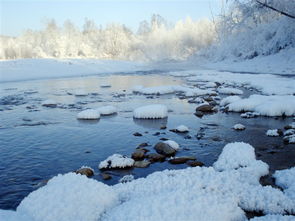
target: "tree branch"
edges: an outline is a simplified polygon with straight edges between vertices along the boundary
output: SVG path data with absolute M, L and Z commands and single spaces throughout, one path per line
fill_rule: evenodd
M 273 10 L 281 14 L 291 18 L 295 19 L 295 16 L 293 15 L 291 15 L 285 12 L 279 10 L 265 3 L 258 1 L 260 0 L 255 0 L 257 3 L 263 6 Z

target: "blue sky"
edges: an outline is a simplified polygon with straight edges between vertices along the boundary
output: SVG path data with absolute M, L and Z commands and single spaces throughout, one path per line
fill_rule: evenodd
M 29 28 L 35 30 L 41 29 L 46 20 L 54 18 L 58 25 L 62 25 L 65 20 L 69 19 L 76 25 L 81 28 L 86 18 L 94 20 L 96 24 L 104 25 L 113 22 L 118 22 L 124 24 L 131 29 L 136 30 L 139 23 L 144 20 L 149 20 L 152 14 L 159 14 L 170 22 L 175 22 L 181 19 L 184 19 L 189 16 L 194 20 L 202 18 L 207 18 L 212 19 L 211 10 L 216 16 L 220 11 L 221 0 L 158 0 L 130 0 L 128 1 L 122 0 L 41 0 L 0 0 L 1 12 L 1 25 L 0 34 L 3 35 L 17 36 L 24 30 Z

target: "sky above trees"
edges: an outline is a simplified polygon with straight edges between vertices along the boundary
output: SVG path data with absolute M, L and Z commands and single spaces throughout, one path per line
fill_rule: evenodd
M 49 19 L 54 19 L 58 25 L 63 25 L 64 21 L 71 20 L 77 26 L 81 28 L 85 22 L 85 19 L 93 20 L 96 24 L 105 25 L 111 23 L 119 23 L 124 24 L 129 28 L 133 30 L 137 30 L 139 23 L 144 20 L 149 20 L 152 14 L 159 14 L 169 22 L 174 23 L 181 19 L 185 19 L 186 17 L 190 17 L 194 20 L 205 18 L 210 18 L 220 12 L 221 4 L 222 0 L 142 0 L 138 1 L 134 0 L 64 0 L 60 1 L 54 0 L 0 0 L 1 12 L 1 22 L 0 35 L 16 36 L 22 33 L 24 29 L 40 30 Z

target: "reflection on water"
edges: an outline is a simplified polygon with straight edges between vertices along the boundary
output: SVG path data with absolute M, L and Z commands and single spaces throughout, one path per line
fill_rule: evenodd
M 136 124 L 145 128 L 160 129 L 167 126 L 167 122 L 168 118 L 158 119 L 141 119 L 133 118 L 133 122 Z

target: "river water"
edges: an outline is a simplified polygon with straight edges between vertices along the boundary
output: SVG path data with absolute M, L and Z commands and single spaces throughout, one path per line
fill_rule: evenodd
M 24 197 L 41 186 L 47 180 L 60 173 L 65 173 L 73 171 L 84 165 L 92 167 L 96 171 L 93 178 L 110 185 L 116 184 L 121 177 L 131 173 L 135 178 L 144 177 L 153 172 L 166 169 L 178 169 L 187 167 L 187 165 L 172 165 L 166 162 L 160 163 L 155 163 L 144 169 L 115 170 L 111 172 L 113 179 L 106 181 L 102 180 L 98 167 L 98 163 L 114 153 L 130 155 L 140 143 L 147 142 L 151 145 L 147 148 L 152 150 L 153 145 L 159 142 L 160 138 L 169 138 L 180 144 L 181 149 L 177 154 L 178 156 L 189 155 L 195 156 L 207 166 L 212 165 L 217 158 L 226 143 L 237 141 L 248 142 L 256 148 L 257 157 L 270 164 L 270 170 L 283 169 L 294 165 L 295 153 L 293 145 L 285 145 L 280 137 L 267 137 L 265 133 L 267 129 L 281 128 L 292 121 L 292 118 L 273 118 L 261 117 L 250 119 L 242 119 L 238 113 L 224 113 L 220 112 L 200 118 L 193 115 L 196 104 L 191 104 L 175 95 L 149 96 L 132 94 L 132 87 L 138 85 L 149 86 L 186 84 L 185 79 L 155 74 L 118 74 L 114 75 L 66 78 L 4 83 L 0 84 L 0 180 L 0 209 L 15 209 Z M 169 117 L 164 120 L 135 120 L 132 113 L 133 109 L 140 106 L 155 103 L 165 104 L 169 109 Z M 86 108 L 96 108 L 105 105 L 115 105 L 119 113 L 113 116 L 103 117 L 98 121 L 80 121 L 76 119 L 77 113 Z M 169 131 L 182 123 L 190 128 L 189 134 L 181 135 Z M 53 99 L 60 104 L 55 108 L 42 107 L 41 102 L 47 99 Z M 237 123 L 243 123 L 247 129 L 241 132 L 233 131 L 232 126 Z M 72 94 L 77 90 L 82 90 L 88 94 L 87 96 L 76 96 Z M 194 136 L 199 133 L 204 134 L 200 140 Z M 143 133 L 141 137 L 132 136 L 136 132 Z M 162 125 L 167 125 L 167 130 L 159 130 Z M 101 85 L 109 85 L 112 87 L 101 87 Z M 245 91 L 245 95 L 250 94 L 250 91 Z M 191 139 L 187 139 L 187 135 L 191 135 Z M 160 131 L 160 135 L 154 134 Z

